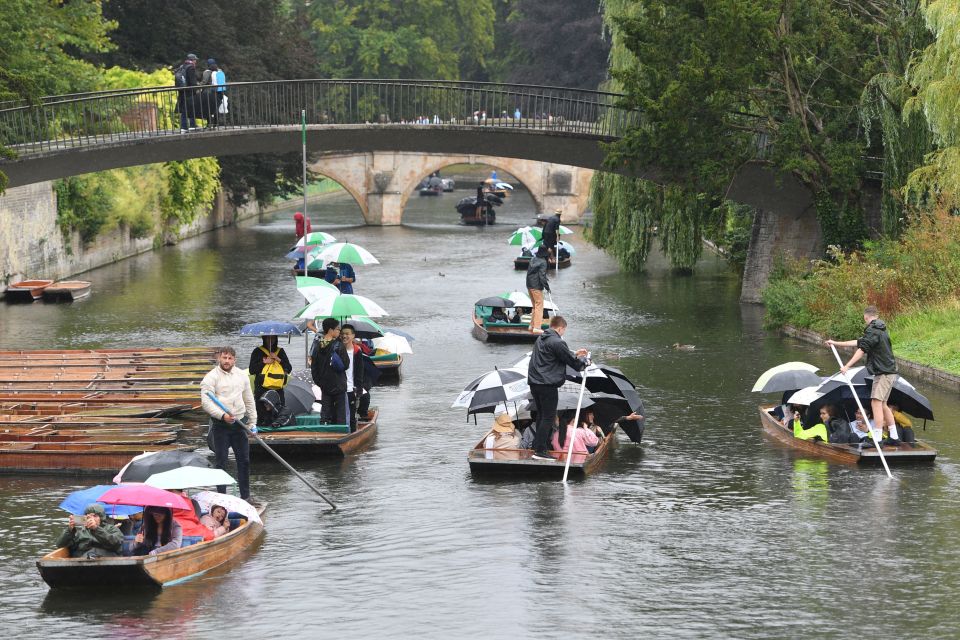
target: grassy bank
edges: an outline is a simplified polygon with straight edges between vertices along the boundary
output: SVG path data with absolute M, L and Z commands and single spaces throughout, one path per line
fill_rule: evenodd
M 785 261 L 778 262 L 763 293 L 768 328 L 790 325 L 813 330 L 830 337 L 849 339 L 862 333 L 862 309 L 869 304 L 876 305 L 889 325 L 896 354 L 914 361 L 960 375 L 960 266 L 960 218 L 941 212 L 914 221 L 899 241 L 880 241 L 871 243 L 861 252 L 846 255 L 831 249 L 829 260 L 809 264 Z

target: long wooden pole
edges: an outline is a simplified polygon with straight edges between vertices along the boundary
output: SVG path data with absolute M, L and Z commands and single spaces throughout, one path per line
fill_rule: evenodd
M 308 229 L 308 222 L 307 202 L 308 198 L 307 191 L 307 149 L 306 112 L 302 109 L 301 114 L 302 160 L 303 166 L 303 176 L 302 180 L 303 186 L 303 216 L 304 220 L 303 224 L 304 236 L 304 276 L 308 276 L 308 269 L 309 251 L 307 243 Z
M 269 447 L 257 433 L 249 428 L 242 420 L 236 419 L 237 423 L 250 435 L 252 435 L 265 450 L 309 487 L 312 490 L 331 506 L 333 512 L 337 509 L 336 505 L 330 500 L 315 486 L 282 458 L 270 447 Z M 214 403 L 226 413 L 230 413 L 229 409 L 224 406 L 214 394 L 208 392 L 207 395 Z
M 576 431 L 579 425 L 579 418 L 588 372 L 593 365 L 591 364 L 582 371 L 582 380 L 576 409 L 574 418 L 572 431 L 568 428 L 567 432 L 570 442 L 567 453 L 562 481 L 563 483 L 567 482 L 570 464 L 572 458 Z
M 893 477 L 886 460 L 883 454 L 879 440 L 873 427 L 867 420 L 867 414 L 851 381 L 842 370 L 844 365 L 834 345 L 830 345 L 832 351 L 835 356 L 837 361 L 841 368 L 840 374 L 849 387 L 856 403 L 864 419 L 869 425 L 871 437 L 874 443 L 884 468 L 889 478 Z M 878 418 L 874 415 L 874 424 Z

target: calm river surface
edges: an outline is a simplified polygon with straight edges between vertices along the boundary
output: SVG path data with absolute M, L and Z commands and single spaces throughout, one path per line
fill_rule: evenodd
M 956 498 L 960 482 L 960 401 L 921 382 L 940 421 L 917 433 L 941 449 L 934 467 L 895 470 L 896 482 L 887 481 L 880 469 L 860 469 L 797 456 L 762 437 L 751 387 L 762 370 L 788 360 L 809 360 L 832 372 L 830 352 L 768 334 L 761 329 L 761 309 L 738 304 L 738 279 L 711 255 L 691 278 L 672 277 L 656 259 L 645 277 L 622 276 L 612 260 L 575 237 L 575 264 L 554 278 L 554 299 L 570 322 L 567 341 L 624 370 L 640 385 L 648 412 L 647 441 L 640 447 L 623 440 L 601 472 L 565 487 L 558 482 L 477 482 L 470 475 L 465 454 L 483 431 L 449 406 L 466 382 L 497 365 L 510 365 L 527 351 L 523 345 L 486 345 L 470 337 L 471 304 L 480 297 L 523 286 L 523 274 L 512 269 L 508 232 L 533 218 L 530 196 L 519 191 L 498 213 L 501 224 L 484 230 L 456 226 L 452 206 L 462 193 L 411 199 L 404 227 L 360 228 L 357 206 L 338 196 L 314 206 L 315 227 L 369 248 L 383 264 L 358 268 L 357 292 L 377 300 L 392 315 L 383 322 L 415 335 L 414 354 L 405 360 L 403 384 L 374 390 L 382 422 L 376 444 L 355 458 L 301 464 L 302 470 L 342 508 L 332 515 L 301 483 L 278 466 L 262 464 L 253 468 L 252 494 L 269 503 L 264 544 L 245 560 L 156 595 L 50 594 L 33 566 L 66 522 L 57 505 L 64 494 L 94 481 L 45 477 L 0 477 L 0 620 L 8 637 L 376 637 L 851 637 L 957 637 L 960 632 L 960 507 Z M 88 273 L 95 293 L 79 304 L 0 307 L 0 347 L 7 349 L 233 344 L 245 355 L 259 342 L 235 337 L 244 322 L 290 317 L 301 305 L 283 256 L 294 235 L 289 210 L 244 227 L 224 230 Z M 298 366 L 303 362 L 302 341 L 286 347 Z M 674 342 L 696 344 L 695 352 L 674 352 Z

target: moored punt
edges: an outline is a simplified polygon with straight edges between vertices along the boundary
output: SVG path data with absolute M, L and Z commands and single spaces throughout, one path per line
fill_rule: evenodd
M 530 256 L 523 256 L 521 255 L 514 259 L 514 264 L 515 270 L 526 270 L 528 269 L 531 258 Z M 559 264 L 559 268 L 566 268 L 571 266 L 571 257 L 561 258 Z M 551 263 L 550 268 L 555 269 L 557 265 Z
M 468 459 L 472 476 L 499 476 L 503 477 L 534 476 L 556 478 L 562 477 L 568 453 L 557 451 L 550 452 L 556 459 L 552 461 L 532 459 L 533 450 L 517 449 L 485 449 L 485 439 L 493 432 L 488 432 L 468 454 Z M 600 441 L 594 453 L 590 454 L 575 454 L 571 457 L 569 473 L 572 477 L 582 477 L 596 471 L 605 460 L 616 443 L 616 427 Z
M 344 456 L 358 452 L 370 444 L 376 436 L 377 430 L 378 408 L 371 408 L 366 421 L 358 421 L 357 430 L 351 434 L 347 425 L 321 425 L 313 427 L 287 427 L 275 430 L 260 428 L 258 433 L 267 445 L 276 451 L 283 458 L 311 458 L 321 456 Z M 274 460 L 255 439 L 250 438 L 250 453 L 252 458 Z
M 880 457 L 872 441 L 862 445 L 832 444 L 820 441 L 804 440 L 794 437 L 792 428 L 784 427 L 768 412 L 775 407 L 769 406 L 759 406 L 762 427 L 767 434 L 779 442 L 799 451 L 839 462 L 855 464 L 881 464 Z M 897 447 L 882 447 L 883 455 L 889 465 L 915 463 L 932 463 L 937 455 L 937 450 L 925 443 L 918 441 L 912 446 L 906 443 Z
M 8 286 L 5 292 L 5 299 L 9 302 L 32 302 L 41 298 L 45 288 L 53 284 L 53 280 L 24 280 L 12 284 Z
M 134 417 L 171 417 L 191 410 L 195 407 L 190 404 L 151 405 L 119 404 L 108 406 L 83 402 L 38 401 L 34 402 L 9 402 L 0 402 L 0 413 L 11 415 L 36 416 L 56 416 L 60 415 Z
M 28 473 L 82 475 L 92 475 L 97 474 L 112 475 L 133 457 L 147 451 L 180 450 L 189 450 L 189 447 L 174 445 L 113 445 L 70 443 L 24 443 L 0 443 L 0 473 Z
M 85 297 L 90 294 L 91 287 L 91 283 L 87 281 L 74 281 L 66 280 L 52 283 L 43 289 L 42 295 L 44 300 L 51 301 L 73 301 Z
M 527 323 L 490 323 L 478 316 L 474 310 L 472 333 L 478 340 L 492 342 L 498 341 L 509 342 L 534 342 L 539 335 L 531 332 Z M 549 325 L 543 324 L 544 329 Z
M 393 353 L 389 353 L 377 356 L 370 356 L 371 360 L 377 368 L 381 375 L 381 379 L 387 378 L 392 380 L 400 377 L 400 371 L 403 361 L 402 355 Z
M 200 542 L 172 551 L 153 556 L 117 557 L 92 559 L 70 558 L 68 549 L 60 548 L 37 560 L 37 567 L 44 581 L 52 588 L 77 588 L 94 587 L 98 590 L 117 590 L 140 587 L 147 588 L 158 588 L 183 582 L 245 555 L 250 547 L 262 537 L 264 530 L 263 525 L 246 519 L 241 525 L 225 535 L 206 542 Z M 261 517 L 267 505 L 263 504 L 256 508 Z
M 7 424 L 15 424 L 19 425 L 32 423 L 55 424 L 66 427 L 75 426 L 144 426 L 157 427 L 180 426 L 172 425 L 163 418 L 150 417 L 142 418 L 120 417 L 101 417 L 72 414 L 58 415 L 34 415 L 0 414 L 0 426 Z
M 168 432 L 120 433 L 98 433 L 94 434 L 71 430 L 65 431 L 54 430 L 19 433 L 12 433 L 7 430 L 0 430 L 0 447 L 12 442 L 52 443 L 77 443 L 100 444 L 133 445 L 161 445 L 170 444 L 176 441 L 177 434 Z
M 200 406 L 199 394 L 180 394 L 176 393 L 162 394 L 145 394 L 141 391 L 135 390 L 114 393 L 103 391 L 74 392 L 41 390 L 0 390 L 0 403 L 69 402 L 80 402 L 94 404 L 123 404 L 134 403 L 138 404 L 189 405 L 191 410 Z

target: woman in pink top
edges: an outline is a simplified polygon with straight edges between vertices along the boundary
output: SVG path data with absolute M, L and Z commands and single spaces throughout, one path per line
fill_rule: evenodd
M 552 436 L 551 444 L 554 451 L 568 451 L 570 444 L 569 439 L 572 431 L 574 439 L 573 453 L 588 454 L 589 452 L 588 447 L 596 447 L 599 442 L 599 438 L 596 433 L 586 427 L 583 423 L 576 429 L 572 429 L 572 415 L 568 417 L 564 415 L 561 424 L 567 423 L 566 427 L 561 426 L 559 430 L 554 432 Z M 564 437 L 563 447 L 559 443 L 561 433 Z

